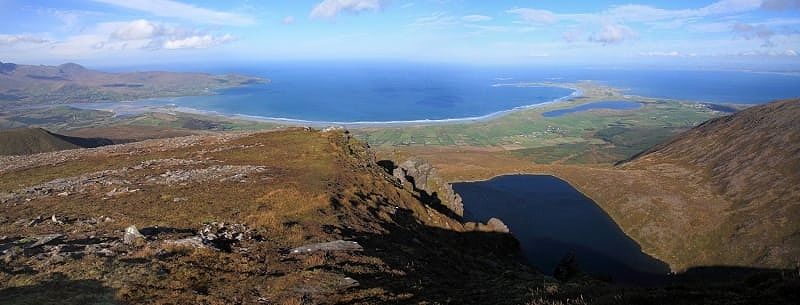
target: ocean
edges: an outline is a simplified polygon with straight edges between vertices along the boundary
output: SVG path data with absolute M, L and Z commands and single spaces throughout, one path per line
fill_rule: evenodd
M 272 83 L 248 86 L 219 91 L 217 95 L 148 100 L 142 103 L 154 105 L 171 104 L 180 107 L 223 114 L 275 119 L 337 123 L 431 121 L 474 119 L 488 117 L 511 110 L 565 99 L 575 92 L 570 88 L 545 86 L 537 87 L 493 86 L 499 84 L 539 82 L 565 83 L 589 80 L 626 90 L 627 94 L 661 98 L 677 99 L 720 104 L 756 104 L 784 98 L 800 97 L 800 76 L 783 74 L 722 71 L 564 68 L 557 67 L 537 68 L 493 68 L 445 65 L 366 63 L 318 63 L 288 63 L 235 66 L 182 67 L 172 70 L 188 70 L 215 73 L 237 73 L 270 78 Z

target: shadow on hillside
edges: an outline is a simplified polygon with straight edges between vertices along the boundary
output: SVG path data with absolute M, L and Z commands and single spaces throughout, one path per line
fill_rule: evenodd
M 52 304 L 65 305 L 106 304 L 120 304 L 115 298 L 115 290 L 107 287 L 103 286 L 101 282 L 92 280 L 71 280 L 60 274 L 56 274 L 53 278 L 48 281 L 28 286 L 7 288 L 0 290 L 0 304 L 9 305 L 20 305 L 25 304 L 48 305 Z
M 377 289 L 392 295 L 408 297 L 401 303 L 460 304 L 527 304 L 535 299 L 545 301 L 531 304 L 564 304 L 557 301 L 583 299 L 592 300 L 591 304 L 733 304 L 793 304 L 800 295 L 800 280 L 796 271 L 734 267 L 712 267 L 696 268 L 675 276 L 665 276 L 663 284 L 656 286 L 644 286 L 618 285 L 586 277 L 552 291 L 548 289 L 556 280 L 545 276 L 525 263 L 518 241 L 509 234 L 490 232 L 460 232 L 421 224 L 410 211 L 400 209 L 392 217 L 394 222 L 381 222 L 383 234 L 356 231 L 345 228 L 339 228 L 346 238 L 360 242 L 366 255 L 378 258 L 387 266 L 386 270 L 355 271 L 346 268 L 340 271 L 360 282 L 361 289 Z M 369 207 L 367 219 L 379 219 L 379 209 Z M 366 298 L 356 302 L 369 303 L 383 303 L 382 301 Z
M 342 230 L 347 237 L 360 243 L 364 248 L 367 255 L 378 258 L 386 264 L 390 270 L 373 270 L 373 273 L 354 273 L 345 271 L 347 275 L 359 281 L 364 289 L 382 289 L 393 295 L 403 295 L 410 297 L 402 303 L 412 304 L 425 301 L 433 304 L 524 304 L 522 297 L 528 292 L 523 289 L 515 289 L 518 283 L 526 283 L 541 280 L 542 276 L 524 263 L 524 259 L 518 250 L 519 244 L 511 235 L 488 232 L 472 232 L 464 233 L 422 225 L 416 221 L 410 211 L 398 210 L 393 217 L 396 224 L 382 223 L 385 234 L 368 233 Z M 404 273 L 401 280 L 391 270 L 402 270 Z M 369 304 L 378 302 L 378 300 L 360 300 Z M 378 210 L 372 210 L 376 218 Z

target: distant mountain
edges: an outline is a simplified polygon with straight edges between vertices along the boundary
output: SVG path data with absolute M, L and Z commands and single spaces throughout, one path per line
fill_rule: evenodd
M 102 138 L 86 138 L 74 137 L 53 133 L 41 128 L 20 128 L 0 131 L 0 155 L 25 155 L 38 153 L 72 149 L 97 147 L 115 144 L 114 140 Z
M 68 63 L 57 66 L 31 65 L 21 65 L 0 62 L 0 106 L 21 106 L 35 104 L 57 104 L 66 103 L 133 100 L 147 98 L 213 94 L 214 90 L 240 86 L 268 80 L 258 78 L 232 74 L 228 75 L 214 75 L 202 73 L 179 73 L 155 71 L 151 72 L 113 73 L 91 70 L 74 63 Z
M 711 216 L 705 224 L 699 222 L 695 225 L 713 224 L 718 227 L 707 238 L 707 249 L 702 250 L 720 263 L 753 266 L 790 267 L 800 260 L 800 100 L 786 100 L 750 108 L 732 115 L 711 120 L 679 135 L 667 142 L 638 155 L 620 166 L 625 169 L 640 169 L 677 172 L 674 168 L 688 170 L 684 175 L 687 189 L 693 187 L 692 181 L 705 181 L 713 190 L 728 202 L 728 206 L 718 207 L 724 212 Z

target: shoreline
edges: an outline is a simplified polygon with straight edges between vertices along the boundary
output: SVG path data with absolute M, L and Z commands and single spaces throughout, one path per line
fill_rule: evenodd
M 136 112 L 142 113 L 151 112 L 161 112 L 166 113 L 175 112 L 222 117 L 227 118 L 261 122 L 317 127 L 337 126 L 350 127 L 385 127 L 414 125 L 415 126 L 483 122 L 493 120 L 515 112 L 552 105 L 569 101 L 583 96 L 583 91 L 577 86 L 559 84 L 537 83 L 538 86 L 562 88 L 572 90 L 571 94 L 555 99 L 541 103 L 519 106 L 510 109 L 502 110 L 479 116 L 456 118 L 385 121 L 358 121 L 350 122 L 305 120 L 299 119 L 275 117 L 269 117 L 236 113 L 232 114 L 211 110 L 206 110 L 169 104 L 170 102 L 182 97 L 174 97 L 164 101 L 164 105 L 140 105 L 130 111 L 120 111 L 119 107 L 113 106 L 131 106 L 136 107 L 136 102 L 159 101 L 155 99 L 149 99 L 116 103 L 111 107 L 91 107 L 95 106 L 107 106 L 105 103 L 98 104 L 88 103 L 64 104 L 67 106 L 85 109 L 108 111 L 118 115 L 127 115 Z M 534 83 L 517 83 L 518 86 L 527 87 Z

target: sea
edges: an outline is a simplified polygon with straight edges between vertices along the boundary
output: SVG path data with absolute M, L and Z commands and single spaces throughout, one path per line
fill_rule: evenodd
M 717 104 L 758 104 L 785 98 L 800 97 L 800 75 L 738 71 L 626 69 L 620 68 L 540 67 L 484 67 L 435 64 L 385 63 L 304 62 L 300 63 L 274 63 L 270 64 L 158 67 L 165 70 L 192 71 L 214 73 L 236 73 L 267 78 L 272 82 L 217 91 L 217 95 L 143 100 L 127 105 L 160 106 L 165 105 L 202 112 L 266 119 L 307 122 L 352 123 L 377 123 L 476 120 L 498 116 L 513 110 L 562 101 L 582 93 L 567 86 L 513 86 L 524 83 L 571 83 L 581 81 L 591 81 L 625 90 L 625 94 L 668 99 L 675 99 Z M 88 108 L 104 108 L 103 104 L 94 104 Z

